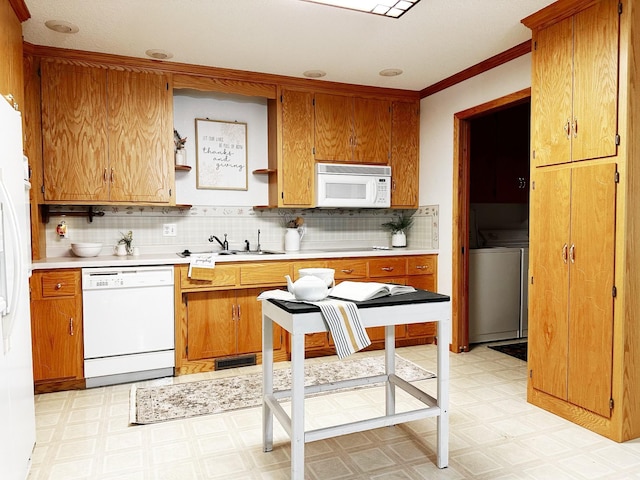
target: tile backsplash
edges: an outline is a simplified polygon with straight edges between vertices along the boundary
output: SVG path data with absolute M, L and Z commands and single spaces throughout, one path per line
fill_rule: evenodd
M 102 242 L 104 246 L 101 255 L 111 254 L 111 247 L 128 231 L 133 231 L 133 245 L 139 247 L 141 254 L 150 253 L 177 252 L 187 248 L 195 251 L 219 247 L 217 243 L 212 244 L 207 239 L 213 234 L 222 240 L 226 232 L 230 249 L 243 249 L 248 239 L 252 250 L 256 248 L 259 228 L 261 248 L 282 250 L 286 220 L 299 216 L 303 218 L 306 231 L 301 243 L 301 250 L 330 248 L 390 246 L 390 234 L 381 228 L 381 224 L 402 213 L 402 211 L 386 209 L 289 209 L 285 210 L 273 209 L 255 210 L 251 207 L 207 206 L 194 206 L 189 209 L 174 207 L 124 207 L 114 206 L 94 207 L 94 211 L 103 212 L 103 216 L 94 217 L 91 223 L 86 217 L 64 216 L 61 212 L 86 211 L 87 207 L 50 206 L 50 220 L 46 227 L 47 244 L 46 257 L 69 256 L 71 242 Z M 438 206 L 424 206 L 408 211 L 414 218 L 414 224 L 407 234 L 408 246 L 412 248 L 438 249 Z M 61 222 L 65 222 L 68 236 L 64 239 L 57 234 L 56 227 Z M 163 236 L 164 224 L 175 224 L 175 236 Z

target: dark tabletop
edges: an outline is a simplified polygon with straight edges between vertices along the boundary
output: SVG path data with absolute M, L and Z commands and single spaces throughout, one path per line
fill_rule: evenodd
M 360 310 L 362 309 L 375 307 L 401 305 L 415 303 L 429 303 L 446 302 L 450 300 L 449 296 L 428 291 L 416 289 L 415 292 L 382 297 L 362 302 L 354 302 Z M 287 312 L 293 314 L 308 313 L 321 310 L 317 306 L 299 302 L 293 302 L 275 299 L 268 299 L 268 301 L 281 308 Z

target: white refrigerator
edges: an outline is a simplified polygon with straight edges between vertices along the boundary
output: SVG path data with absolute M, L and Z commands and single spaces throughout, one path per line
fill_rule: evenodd
M 29 278 L 31 271 L 29 204 L 28 195 L 30 186 L 26 166 L 26 160 L 23 156 L 21 115 L 0 94 L 0 196 L 0 339 L 2 343 L 0 347 L 0 477 L 4 480 L 23 480 L 27 478 L 33 449 L 35 445 L 35 419 L 29 293 Z

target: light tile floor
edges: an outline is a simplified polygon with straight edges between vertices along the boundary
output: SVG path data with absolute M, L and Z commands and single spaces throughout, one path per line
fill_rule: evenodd
M 305 448 L 306 480 L 354 479 L 391 480 L 424 479 L 640 479 L 640 440 L 618 444 L 526 403 L 526 363 L 481 345 L 467 353 L 451 355 L 451 428 L 449 467 L 441 470 L 435 466 L 435 419 L 428 419 L 310 443 Z M 276 421 L 274 451 L 263 454 L 261 446 L 261 411 L 260 407 L 152 425 L 128 425 L 130 384 L 86 390 L 45 394 L 36 396 L 37 442 L 29 480 L 80 479 L 175 479 L 274 480 L 290 478 L 290 452 L 288 438 Z M 377 387 L 308 399 L 306 403 L 307 429 L 382 413 L 382 389 Z M 435 346 L 398 348 L 399 354 L 427 369 L 434 369 L 436 353 Z M 155 381 L 189 381 L 236 374 L 237 370 L 216 372 Z M 403 409 L 415 405 L 415 400 L 401 393 L 397 402 Z M 423 390 L 434 391 L 435 380 L 417 382 Z M 243 369 L 255 372 L 260 366 Z

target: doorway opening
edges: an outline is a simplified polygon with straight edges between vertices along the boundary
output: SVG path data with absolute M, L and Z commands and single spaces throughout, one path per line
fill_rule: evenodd
M 452 338 L 451 349 L 455 352 L 469 351 L 469 249 L 477 246 L 478 239 L 476 226 L 480 216 L 485 222 L 493 204 L 516 205 L 510 207 L 498 206 L 496 210 L 506 212 L 512 210 L 521 214 L 526 209 L 528 219 L 528 207 L 522 204 L 528 196 L 528 150 L 526 171 L 519 165 L 516 169 L 507 159 L 499 159 L 497 155 L 479 155 L 474 158 L 475 163 L 472 168 L 472 142 L 484 137 L 476 132 L 472 133 L 472 129 L 480 130 L 496 125 L 497 119 L 508 115 L 495 116 L 500 112 L 506 111 L 515 112 L 527 107 L 530 103 L 531 90 L 528 88 L 455 114 L 454 119 L 454 157 L 452 271 Z M 498 136 L 499 147 L 501 148 L 512 139 Z M 490 149 L 490 145 L 476 145 L 475 150 Z M 472 214 L 472 203 L 475 209 Z M 479 216 L 477 209 L 482 211 Z

